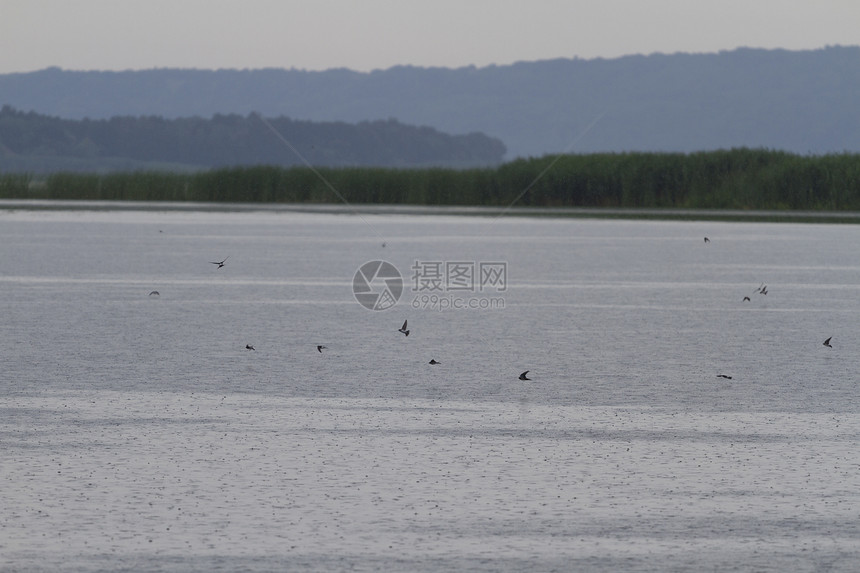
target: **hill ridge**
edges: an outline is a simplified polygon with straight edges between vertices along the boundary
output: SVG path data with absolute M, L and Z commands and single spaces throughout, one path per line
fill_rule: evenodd
M 509 150 L 507 158 L 565 151 L 584 127 L 605 111 L 598 125 L 571 149 L 577 152 L 620 151 L 696 151 L 739 147 L 770 148 L 808 155 L 860 150 L 860 113 L 855 106 L 860 96 L 860 46 L 830 46 L 822 49 L 799 51 L 744 48 L 723 52 L 632 55 L 609 59 L 560 58 L 495 66 L 451 68 L 400 66 L 366 72 L 337 68 L 320 72 L 277 68 L 217 70 L 160 68 L 126 72 L 65 71 L 54 67 L 36 72 L 0 75 L 0 103 L 68 118 L 105 117 L 116 115 L 159 115 L 170 118 L 259 111 L 268 117 L 281 115 L 302 120 L 357 122 L 394 118 L 406 124 L 428 126 L 452 135 L 479 132 L 501 139 Z

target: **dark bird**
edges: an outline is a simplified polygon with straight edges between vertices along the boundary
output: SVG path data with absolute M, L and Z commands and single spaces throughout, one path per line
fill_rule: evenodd
M 160 293 L 156 290 L 154 290 L 149 293 L 149 296 L 154 296 L 152 295 L 159 296 L 160 296 Z
M 230 257 L 229 256 L 219 262 L 211 262 L 209 263 L 217 265 L 217 269 L 215 270 L 222 268 L 225 264 L 226 260 Z
M 254 346 L 247 343 L 245 348 L 248 350 L 255 350 Z
M 743 299 L 743 301 L 751 301 L 750 297 L 746 296 Z
M 519 380 L 523 380 L 526 381 L 531 380 L 531 379 L 527 377 L 528 371 L 529 370 L 525 371 L 519 375 Z
M 323 349 L 326 349 L 327 347 L 322 345 L 318 345 L 317 348 L 318 352 L 320 352 L 321 353 Z
M 407 324 L 408 320 L 405 320 L 402 326 L 398 331 L 399 332 L 403 333 L 404 335 L 408 337 L 410 332 L 407 328 Z
M 732 378 L 732 376 L 730 376 L 722 374 L 718 374 L 717 377 L 723 378 L 731 380 Z
M 442 363 L 435 360 L 436 359 L 431 359 L 429 362 L 429 364 L 434 365 L 440 364 Z
M 704 241 L 705 243 L 709 243 L 710 241 L 708 237 L 704 237 Z
M 823 345 L 827 347 L 832 348 L 832 346 L 830 343 L 832 337 L 828 337 L 823 343 Z
M 767 295 L 767 285 L 763 285 L 758 291 L 760 294 Z

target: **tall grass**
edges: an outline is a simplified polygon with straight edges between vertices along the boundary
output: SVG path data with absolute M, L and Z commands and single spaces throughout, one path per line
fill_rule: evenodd
M 31 196 L 31 192 L 32 176 L 28 174 L 0 174 L 0 198 L 17 198 Z
M 321 168 L 240 167 L 193 173 L 146 172 L 115 173 L 102 175 L 61 173 L 49 176 L 36 192 L 29 175 L 4 175 L 0 179 L 0 197 L 66 199 L 290 203 L 339 203 L 342 197 L 350 203 L 507 206 L 522 194 L 517 204 L 525 206 L 772 209 L 813 210 L 860 210 L 860 155 L 847 153 L 822 156 L 801 156 L 783 152 L 744 148 L 700 153 L 614 153 L 554 156 L 515 160 L 495 168 L 456 169 Z

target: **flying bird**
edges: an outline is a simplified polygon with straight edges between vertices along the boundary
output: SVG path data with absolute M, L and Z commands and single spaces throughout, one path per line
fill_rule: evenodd
M 743 301 L 751 301 L 750 297 L 746 296 L 743 299 Z
M 436 359 L 431 359 L 429 362 L 429 364 L 434 365 L 441 364 L 441 362 L 434 360 Z
M 410 332 L 407 328 L 407 324 L 408 320 L 405 320 L 402 326 L 398 331 L 399 332 L 403 333 L 404 335 L 408 337 Z
M 823 345 L 827 347 L 832 348 L 832 346 L 830 343 L 832 337 L 828 337 L 823 343 Z
M 318 345 L 317 348 L 318 352 L 320 352 L 321 353 L 323 349 L 326 349 L 327 347 L 322 345 Z
M 218 265 L 216 270 L 222 268 L 225 264 L 226 260 L 230 257 L 229 256 L 219 262 L 209 262 L 212 264 Z
M 159 296 L 160 296 L 160 293 L 156 290 L 154 290 L 149 293 L 149 296 L 154 296 L 152 295 Z
M 532 379 L 527 377 L 528 371 L 529 370 L 525 371 L 519 375 L 519 380 L 527 381 Z
M 718 374 L 717 377 L 723 378 L 731 380 L 732 378 L 732 376 L 730 376 L 722 374 Z
M 255 350 L 254 346 L 249 344 L 246 344 L 245 348 L 248 350 Z
M 704 242 L 706 243 L 710 243 L 710 239 L 708 237 L 704 237 Z

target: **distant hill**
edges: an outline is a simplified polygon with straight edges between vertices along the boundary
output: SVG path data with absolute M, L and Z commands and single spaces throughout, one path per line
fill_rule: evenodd
M 479 134 L 452 136 L 427 127 L 408 126 L 393 120 L 358 123 L 295 121 L 285 117 L 264 120 L 256 115 L 218 114 L 209 119 L 199 117 L 168 119 L 157 116 L 119 116 L 108 119 L 71 120 L 16 110 L 8 105 L 0 108 L 0 172 L 26 172 L 148 170 L 188 171 L 211 168 L 261 164 L 285 166 L 301 165 L 305 162 L 319 166 L 374 166 L 397 167 L 439 166 L 458 167 L 493 165 L 501 162 L 506 150 L 501 141 Z
M 633 56 L 610 59 L 564 59 L 459 69 L 400 67 L 366 73 L 340 69 L 318 72 L 278 69 L 206 71 L 174 69 L 116 72 L 77 72 L 53 68 L 30 73 L 0 75 L 0 103 L 70 119 L 105 118 L 120 115 L 154 115 L 173 118 L 259 112 L 266 116 L 287 116 L 298 120 L 353 123 L 393 118 L 406 124 L 423 125 L 451 134 L 484 133 L 502 140 L 508 148 L 508 158 L 564 151 L 697 151 L 746 146 L 816 154 L 860 150 L 860 47 L 832 47 L 809 51 L 742 49 L 718 53 Z M 585 127 L 603 113 L 601 120 L 583 137 L 578 139 Z

